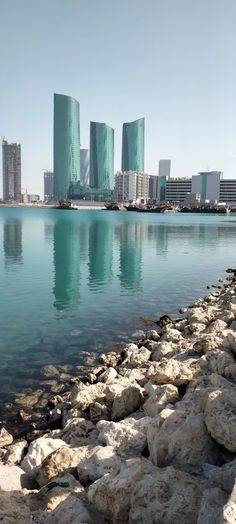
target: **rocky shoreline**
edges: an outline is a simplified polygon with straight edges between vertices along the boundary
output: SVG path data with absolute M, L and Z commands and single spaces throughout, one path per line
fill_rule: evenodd
M 51 406 L 50 417 L 45 427 L 32 431 L 23 438 L 13 441 L 13 437 L 3 426 L 0 430 L 0 521 L 4 524 L 26 524 L 33 522 L 39 524 L 146 523 L 171 524 L 215 524 L 236 523 L 236 271 L 229 268 L 227 280 L 220 289 L 198 300 L 190 307 L 181 309 L 182 318 L 174 320 L 165 314 L 160 320 L 158 330 L 149 329 L 136 341 L 127 345 L 119 352 L 110 352 L 100 356 L 100 365 L 92 369 L 85 378 L 75 377 L 69 391 L 55 395 L 50 400 Z

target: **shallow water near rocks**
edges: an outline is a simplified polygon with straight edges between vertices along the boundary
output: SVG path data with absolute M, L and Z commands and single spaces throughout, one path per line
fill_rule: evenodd
M 235 216 L 168 214 L 154 215 L 124 212 L 86 211 L 73 212 L 60 210 L 0 208 L 0 325 L 1 329 L 0 346 L 0 381 L 1 393 L 0 418 L 5 412 L 4 404 L 13 400 L 17 391 L 37 387 L 42 378 L 40 371 L 46 364 L 82 366 L 85 362 L 85 352 L 98 354 L 110 349 L 112 345 L 131 340 L 132 334 L 141 329 L 147 329 L 140 317 L 154 319 L 167 312 L 176 314 L 181 306 L 190 304 L 193 300 L 207 292 L 206 285 L 219 283 L 218 279 L 224 277 L 224 270 L 229 266 L 235 266 L 236 253 L 235 249 L 236 227 Z

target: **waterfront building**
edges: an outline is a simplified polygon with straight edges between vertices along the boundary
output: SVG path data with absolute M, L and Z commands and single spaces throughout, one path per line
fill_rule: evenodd
M 16 143 L 12 143 L 10 144 L 4 139 L 2 143 L 2 163 L 3 185 L 3 200 L 7 201 L 12 200 L 16 202 L 21 202 L 21 145 Z
M 172 202 L 184 202 L 186 198 L 187 194 L 192 192 L 192 182 L 191 178 L 171 178 L 166 180 L 165 193 L 165 201 Z
M 109 191 L 114 189 L 114 130 L 109 126 L 104 123 L 90 122 L 90 187 L 102 190 L 107 190 Z
M 79 102 L 72 98 L 72 97 L 59 94 L 54 94 L 54 198 L 57 199 L 68 196 L 71 185 L 79 183 L 80 179 L 80 109 Z
M 46 202 L 52 200 L 54 195 L 54 173 L 50 171 L 45 171 L 44 174 L 44 201 Z
M 80 182 L 81 186 L 89 186 L 89 150 L 87 149 L 80 149 Z
M 146 203 L 149 198 L 149 182 L 150 176 L 144 173 L 136 172 L 132 171 L 124 172 L 116 172 L 115 183 L 115 197 L 117 201 L 130 202 L 141 202 Z
M 26 188 L 25 194 L 24 192 L 21 196 L 21 202 L 27 204 L 37 203 L 40 202 L 40 195 L 36 194 L 29 194 Z
M 154 201 L 158 199 L 158 177 L 155 175 L 150 175 L 149 178 L 149 199 Z
M 227 204 L 236 204 L 236 179 L 221 179 L 220 182 L 220 202 L 224 202 Z
M 159 201 L 165 201 L 166 199 L 166 185 L 167 181 L 170 177 L 171 169 L 171 160 L 167 159 L 161 159 L 159 160 L 158 179 L 158 192 L 157 197 Z
M 220 201 L 220 181 L 223 175 L 222 171 L 209 171 L 205 172 L 200 172 L 192 177 L 192 193 L 200 193 L 201 201 L 204 202 L 207 200 L 211 202 L 212 201 Z
M 144 172 L 144 145 L 145 123 L 145 118 L 141 118 L 135 121 L 126 123 L 123 124 L 122 145 L 122 168 L 121 168 L 123 172 L 128 171 Z

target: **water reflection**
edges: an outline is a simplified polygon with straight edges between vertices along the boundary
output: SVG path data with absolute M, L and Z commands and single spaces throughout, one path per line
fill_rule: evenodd
M 89 280 L 91 284 L 99 285 L 103 285 L 112 278 L 113 252 L 113 223 L 109 222 L 98 221 L 90 223 L 89 234 Z
M 141 271 L 142 259 L 142 243 L 144 235 L 147 230 L 147 225 L 139 223 L 124 223 L 120 230 L 120 274 L 119 276 L 122 288 L 139 290 L 141 286 L 142 270 Z
M 55 299 L 54 306 L 59 310 L 60 310 L 79 303 L 80 268 L 80 237 L 79 224 L 73 221 L 58 220 L 54 226 L 53 254 L 54 258 L 54 284 L 53 291 Z
M 5 221 L 4 226 L 3 245 L 5 257 L 5 261 L 7 265 L 18 264 L 23 263 L 22 250 L 22 221 L 17 219 L 13 219 Z

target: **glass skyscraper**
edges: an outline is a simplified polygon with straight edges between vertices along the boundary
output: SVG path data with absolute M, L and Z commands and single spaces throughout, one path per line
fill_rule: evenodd
M 122 149 L 122 171 L 131 171 L 144 172 L 144 142 L 145 122 L 145 118 L 141 118 L 135 121 L 123 124 Z
M 89 150 L 87 149 L 81 149 L 80 152 L 80 181 L 81 185 L 89 186 Z
M 79 182 L 80 180 L 80 107 L 78 102 L 71 97 L 59 94 L 54 94 L 54 198 L 57 199 L 67 197 L 69 193 L 70 186 Z
M 104 123 L 90 122 L 90 187 L 103 190 L 114 190 L 114 130 Z

